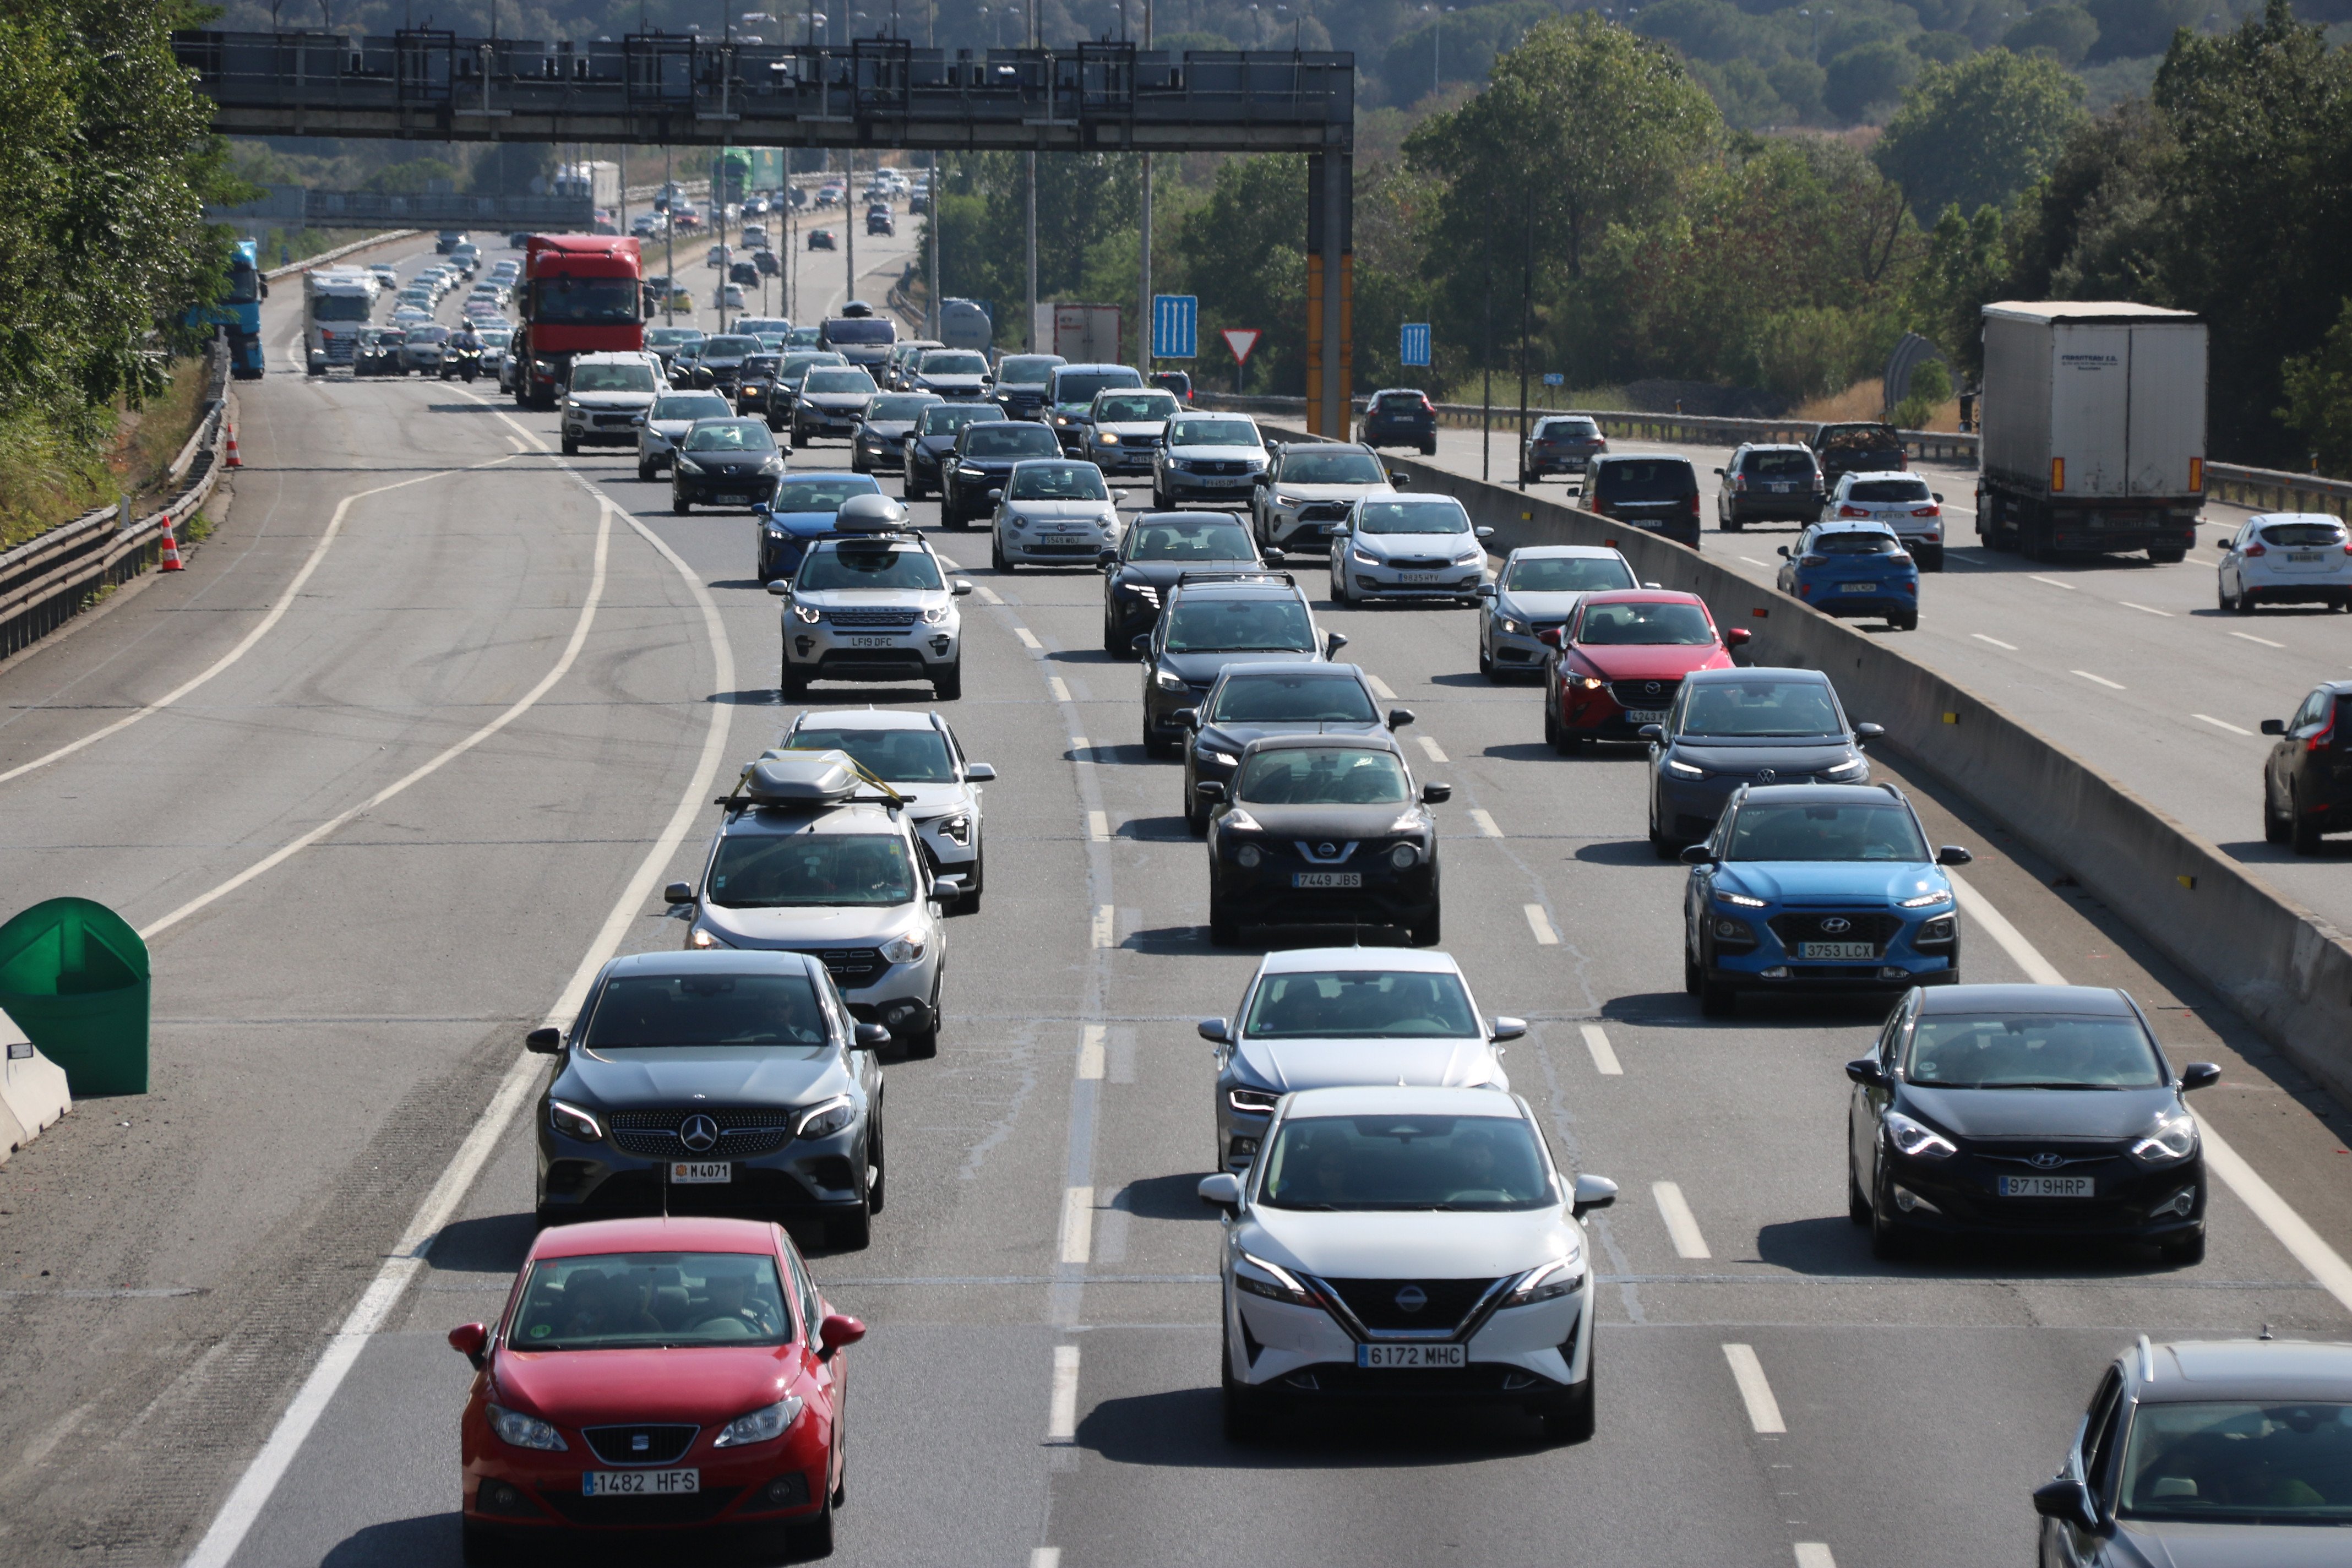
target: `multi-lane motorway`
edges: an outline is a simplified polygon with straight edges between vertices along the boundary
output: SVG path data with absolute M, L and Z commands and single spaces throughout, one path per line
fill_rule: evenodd
M 1143 760 L 1134 668 L 1098 652 L 1100 579 L 1087 571 L 990 574 L 980 534 L 934 533 L 981 589 L 966 608 L 966 696 L 947 709 L 971 756 L 993 763 L 988 908 L 950 922 L 945 1026 L 937 1060 L 887 1064 L 893 1182 L 870 1248 L 813 1255 L 829 1297 L 873 1328 L 856 1352 L 841 1562 L 951 1568 L 1274 1563 L 1969 1565 L 2029 1558 L 2031 1487 L 2050 1474 L 2102 1363 L 2136 1333 L 2346 1336 L 2352 1302 L 2320 1282 L 2352 1247 L 2346 1121 L 2126 933 L 1953 801 L 1922 797 L 1934 839 L 1977 848 L 1968 881 L 2011 929 L 1965 924 L 1969 977 L 2118 983 L 2148 1005 L 2173 1058 L 2225 1064 L 2196 1107 L 2240 1163 L 2219 1161 L 2207 1260 L 2172 1270 L 2141 1255 L 1987 1248 L 1884 1266 L 1843 1215 L 1842 1065 L 1870 1039 L 1874 1011 L 1767 1005 L 1706 1021 L 1678 985 L 1680 869 L 1651 858 L 1635 756 L 1558 760 L 1540 744 L 1534 693 L 1477 679 L 1465 610 L 1329 608 L 1355 658 L 1415 712 L 1416 767 L 1457 787 L 1442 817 L 1449 941 L 1488 1009 L 1534 1020 L 1506 1062 L 1569 1165 L 1616 1178 L 1625 1195 L 1593 1222 L 1602 1275 L 1599 1436 L 1559 1448 L 1516 1423 L 1370 1410 L 1245 1449 L 1217 1436 L 1216 1219 L 1192 1194 L 1212 1161 L 1211 1063 L 1192 1021 L 1232 1009 L 1255 954 L 1208 946 L 1202 851 L 1181 824 L 1177 767 Z M 0 885 L 19 903 L 69 891 L 103 899 L 151 933 L 157 978 L 155 1092 L 89 1104 L 1 1169 L 0 1562 L 271 1565 L 454 1563 L 457 1416 L 470 1373 L 442 1335 L 498 1310 L 532 1225 L 524 1030 L 563 1010 L 605 952 L 676 946 L 657 889 L 692 872 L 719 779 L 781 731 L 774 604 L 753 580 L 747 516 L 674 516 L 618 449 L 558 457 L 554 417 L 450 384 L 271 377 L 241 392 L 245 463 L 228 520 L 194 563 L 0 675 Z M 837 687 L 819 700 L 929 705 L 927 692 Z

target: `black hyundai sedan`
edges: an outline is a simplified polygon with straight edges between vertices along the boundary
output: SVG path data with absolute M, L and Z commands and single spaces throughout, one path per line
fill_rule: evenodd
M 537 1212 L 541 1224 L 655 1213 L 821 1218 L 835 1245 L 864 1245 L 883 1194 L 882 1072 L 875 1054 L 889 1035 L 880 1025 L 855 1025 L 821 957 L 792 952 L 721 950 L 632 953 L 606 963 L 571 1027 L 532 1030 L 528 1047 L 558 1058 L 537 1114 Z
M 2196 1263 L 2205 1253 L 2206 1192 L 2199 1130 L 2181 1096 L 2219 1080 L 2219 1067 L 2200 1062 L 2172 1069 L 2137 1004 L 2120 989 L 2005 984 L 1913 989 L 1899 1003 L 1871 1055 L 1849 1062 L 1849 1217 L 1871 1230 L 1874 1251 L 1884 1259 L 1905 1256 L 1915 1241 L 1930 1236 L 2081 1237 L 2152 1243 L 2170 1263 Z
M 1197 786 L 1203 783 L 1229 783 L 1248 743 L 1265 736 L 1287 733 L 1373 735 L 1400 729 L 1414 721 L 1412 710 L 1397 707 L 1381 715 L 1364 673 L 1353 664 L 1227 663 L 1200 708 L 1177 711 L 1176 720 L 1193 733 L 1187 750 L 1183 793 L 1186 821 L 1195 834 L 1205 833 L 1210 814 Z
M 1225 666 L 1236 662 L 1305 662 L 1328 660 L 1348 639 L 1335 631 L 1319 638 L 1307 595 L 1287 572 L 1185 574 L 1171 591 L 1162 615 L 1150 633 L 1133 639 L 1136 651 L 1143 657 L 1141 737 L 1149 756 L 1172 756 L 1187 734 L 1178 711 L 1200 707 Z
M 1450 798 L 1451 785 L 1433 783 L 1415 787 L 1401 749 L 1392 734 L 1349 736 L 1300 734 L 1261 738 L 1245 747 L 1233 784 L 1199 785 L 1213 814 L 1208 830 L 1211 941 L 1233 945 L 1244 926 L 1340 925 L 1403 928 L 1416 946 L 1440 941 L 1440 881 L 1435 822 L 1425 807 Z
M 773 500 L 785 467 L 785 459 L 762 419 L 718 417 L 695 421 L 678 439 L 672 472 L 672 510 L 685 516 L 698 503 L 746 508 Z
M 1141 514 L 1129 522 L 1117 549 L 1105 549 L 1097 563 L 1105 572 L 1103 630 L 1103 650 L 1117 658 L 1133 657 L 1135 638 L 1151 629 L 1174 585 L 1185 573 L 1257 570 L 1264 563 L 1245 521 L 1231 513 L 1195 510 Z

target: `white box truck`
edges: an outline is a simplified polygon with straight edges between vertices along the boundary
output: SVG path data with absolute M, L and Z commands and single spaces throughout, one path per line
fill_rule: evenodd
M 2002 302 L 1983 307 L 1984 374 L 1977 530 L 1988 549 L 2021 551 L 2034 561 L 2057 553 L 2146 551 L 2155 562 L 2179 562 L 2193 545 L 2204 484 L 2208 328 L 2194 313 L 2126 302 Z
M 1120 348 L 1122 310 L 1120 306 L 1072 303 L 1040 304 L 1037 309 L 1037 352 L 1054 353 L 1072 363 L 1121 363 Z

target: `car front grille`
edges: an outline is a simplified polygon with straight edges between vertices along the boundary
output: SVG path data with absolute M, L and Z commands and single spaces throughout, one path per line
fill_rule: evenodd
M 1445 570 L 1454 565 L 1454 562 L 1447 558 L 1392 557 L 1387 563 L 1391 569 L 1402 571 L 1431 572 Z
M 1297 515 L 1299 521 L 1337 521 L 1345 518 L 1349 510 L 1349 503 L 1338 501 L 1307 503 L 1301 506 Z
M 854 985 L 862 984 L 887 965 L 877 948 L 862 947 L 858 948 L 829 948 L 799 950 L 819 958 L 837 982 Z
M 1099 554 L 1101 546 L 1094 542 L 1032 542 L 1022 547 L 1027 554 L 1091 559 Z
M 772 1152 L 790 1141 L 795 1112 L 789 1110 L 708 1110 L 699 1108 L 614 1112 L 611 1117 L 614 1140 L 625 1152 L 660 1158 L 697 1157 L 743 1158 Z M 681 1141 L 678 1129 L 688 1116 L 708 1114 L 719 1127 L 719 1144 L 708 1151 L 688 1151 Z
M 675 1461 L 688 1450 L 699 1430 L 698 1426 L 660 1424 L 608 1426 L 583 1428 L 583 1436 L 601 1461 L 612 1465 L 666 1465 Z
M 1123 447 L 1150 449 L 1159 446 L 1159 437 L 1148 436 L 1131 435 L 1122 435 L 1119 439 L 1119 443 Z
M 1480 1279 L 1328 1279 L 1324 1280 L 1366 1329 L 1375 1331 L 1450 1331 L 1457 1328 L 1496 1281 L 1492 1277 Z M 1417 1290 L 1424 1300 L 1417 1310 L 1408 1310 L 1397 1302 L 1399 1294 Z
M 1622 708 L 1643 710 L 1662 710 L 1671 705 L 1678 692 L 1681 681 L 1677 679 L 1656 680 L 1622 680 L 1612 683 L 1609 689 L 1612 697 Z
M 1243 461 L 1195 460 L 1192 463 L 1192 472 L 1206 476 L 1236 476 L 1251 471 L 1248 465 Z
M 837 627 L 904 629 L 913 626 L 920 613 L 913 609 L 873 608 L 839 608 L 825 611 L 827 623 Z
M 1899 917 L 1884 911 L 1827 911 L 1782 914 L 1771 917 L 1767 923 L 1785 947 L 1805 942 L 1871 942 L 1883 951 L 1886 942 L 1902 929 L 1903 921 Z M 1824 921 L 1842 921 L 1843 930 L 1824 930 Z

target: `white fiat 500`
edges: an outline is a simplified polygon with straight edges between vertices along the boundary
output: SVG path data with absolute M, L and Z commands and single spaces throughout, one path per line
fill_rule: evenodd
M 1093 462 L 1063 458 L 1035 458 L 1014 463 L 1005 480 L 992 521 L 992 564 L 1003 572 L 1022 564 L 1095 567 L 1102 551 L 1118 548 L 1119 527 L 1116 505 L 1100 469 Z
M 1199 1183 L 1201 1198 L 1226 1210 L 1222 1272 L 1223 1400 L 1226 1436 L 1244 1441 L 1259 1434 L 1275 1407 L 1369 1395 L 1491 1403 L 1523 1409 L 1556 1441 L 1583 1441 L 1594 1430 L 1592 1264 L 1580 1215 L 1613 1202 L 1616 1184 L 1598 1176 L 1568 1177 L 1556 1167 L 1533 1113 L 1520 1097 L 1490 1089 L 1333 1088 L 1288 1094 L 1277 1107 L 1263 1153 L 1244 1175 L 1219 1172 Z

